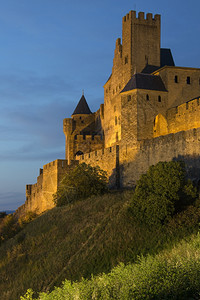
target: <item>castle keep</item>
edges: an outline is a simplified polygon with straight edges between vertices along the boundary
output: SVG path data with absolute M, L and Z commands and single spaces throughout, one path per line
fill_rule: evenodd
M 26 203 L 18 209 L 18 213 L 33 210 L 40 212 L 53 207 L 52 196 L 56 191 L 64 173 L 75 164 L 84 162 L 94 166 L 98 165 L 108 172 L 110 187 L 133 187 L 142 173 L 146 172 L 150 165 L 155 164 L 160 161 L 167 161 L 180 159 L 186 162 L 188 176 L 193 180 L 199 181 L 200 174 L 200 68 L 175 67 L 171 51 L 160 47 L 160 15 L 145 14 L 141 11 L 137 16 L 135 11 L 130 11 L 122 20 L 122 40 L 118 38 L 115 46 L 112 72 L 104 87 L 104 102 L 96 112 L 92 113 L 83 94 L 71 117 L 64 119 L 63 126 L 66 139 L 66 155 L 65 160 L 57 160 L 46 165 L 41 170 L 36 184 L 26 186 Z

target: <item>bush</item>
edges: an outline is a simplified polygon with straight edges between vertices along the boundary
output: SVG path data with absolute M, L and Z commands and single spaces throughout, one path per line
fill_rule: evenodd
M 29 211 L 23 216 L 19 218 L 14 214 L 11 214 L 7 215 L 1 220 L 0 225 L 0 245 L 7 240 L 13 237 L 20 231 L 29 223 L 34 220 L 37 216 L 38 215 L 34 212 Z
M 80 199 L 85 199 L 93 195 L 98 195 L 102 194 L 107 191 L 107 173 L 98 167 L 93 167 L 84 163 L 78 165 L 72 169 L 67 172 L 63 178 L 57 192 L 54 196 L 54 203 L 58 206 L 62 206 Z
M 150 167 L 147 173 L 142 175 L 138 182 L 132 199 L 131 206 L 131 211 L 134 216 L 137 220 L 148 224 L 149 225 L 158 224 L 162 224 L 166 221 L 173 215 L 178 212 L 184 209 L 187 205 L 192 203 L 195 200 L 197 193 L 190 180 L 186 180 L 186 176 L 185 165 L 183 162 L 178 162 L 173 161 L 169 162 L 160 162 L 156 165 Z

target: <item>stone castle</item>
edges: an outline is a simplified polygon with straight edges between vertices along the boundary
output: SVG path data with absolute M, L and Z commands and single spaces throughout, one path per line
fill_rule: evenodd
M 64 173 L 76 164 L 84 162 L 93 166 L 97 165 L 108 172 L 109 180 L 109 185 L 116 188 L 123 187 L 133 187 L 141 174 L 147 171 L 149 166 L 161 161 L 167 161 L 180 159 L 185 161 L 188 175 L 191 179 L 198 182 L 200 175 L 200 68 L 179 67 L 175 66 L 171 51 L 160 47 L 160 25 L 161 19 L 160 15 L 145 14 L 141 11 L 137 16 L 135 11 L 130 11 L 122 20 L 122 40 L 117 38 L 114 54 L 112 72 L 104 87 L 104 102 L 96 112 L 92 114 L 83 94 L 71 117 L 64 119 L 63 126 L 66 139 L 66 155 L 65 160 L 58 159 L 46 165 L 41 169 L 36 184 L 26 186 L 26 202 L 18 210 L 19 214 L 32 210 L 39 213 L 54 206 L 52 196 L 56 191 Z

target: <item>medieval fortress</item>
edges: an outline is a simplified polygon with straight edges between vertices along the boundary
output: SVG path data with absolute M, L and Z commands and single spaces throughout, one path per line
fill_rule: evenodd
M 54 206 L 52 196 L 56 191 L 64 173 L 75 164 L 84 162 L 93 166 L 98 165 L 108 173 L 110 187 L 133 187 L 141 174 L 147 171 L 150 166 L 160 161 L 185 160 L 188 176 L 193 180 L 198 182 L 200 175 L 200 68 L 179 67 L 175 66 L 171 51 L 160 47 L 160 25 L 161 19 L 160 15 L 145 14 L 141 11 L 137 16 L 135 11 L 131 11 L 122 19 L 122 40 L 117 38 L 114 54 L 112 72 L 104 87 L 104 102 L 96 112 L 92 113 L 83 94 L 71 117 L 64 119 L 63 126 L 66 139 L 66 155 L 65 160 L 58 159 L 45 165 L 40 171 L 36 184 L 26 185 L 26 202 L 18 210 L 19 214 L 31 210 L 40 213 Z

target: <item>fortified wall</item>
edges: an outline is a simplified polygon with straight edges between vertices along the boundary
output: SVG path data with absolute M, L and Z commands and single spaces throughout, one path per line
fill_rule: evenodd
M 166 111 L 166 118 L 161 114 L 157 115 L 155 119 L 154 128 L 153 133 L 154 131 L 154 137 L 161 136 L 159 135 L 164 135 L 181 131 L 185 131 L 193 128 L 197 128 L 200 127 L 200 97 L 191 100 L 186 102 L 181 105 L 171 108 Z
M 69 165 L 67 160 L 62 160 L 58 159 L 43 166 L 43 169 L 40 169 L 40 174 L 37 178 L 37 183 L 31 184 L 26 185 L 26 199 L 25 204 L 19 207 L 16 211 L 17 214 L 20 215 L 24 214 L 30 211 L 33 211 L 39 214 L 44 211 L 50 209 L 54 207 L 53 196 L 56 192 L 58 188 L 58 186 L 62 179 L 64 174 L 71 168 L 75 166 L 78 162 L 74 161 Z

